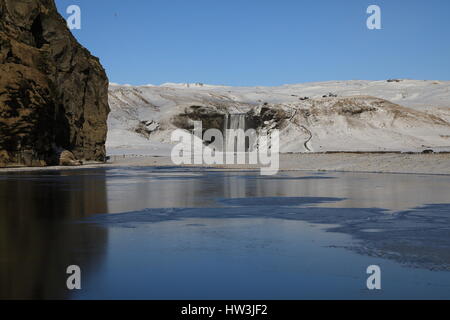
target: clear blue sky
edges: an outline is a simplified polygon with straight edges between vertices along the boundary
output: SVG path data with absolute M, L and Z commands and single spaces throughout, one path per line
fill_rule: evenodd
M 66 9 L 71 4 L 79 5 L 82 11 L 82 29 L 72 31 L 78 40 L 100 59 L 106 70 L 111 82 L 135 84 L 160 84 L 166 82 L 197 82 L 232 85 L 276 85 L 314 81 L 401 78 L 450 80 L 450 0 L 214 0 L 56 0 L 60 12 L 67 18 Z M 373 3 L 382 8 L 382 30 L 368 30 L 366 26 L 366 8 Z

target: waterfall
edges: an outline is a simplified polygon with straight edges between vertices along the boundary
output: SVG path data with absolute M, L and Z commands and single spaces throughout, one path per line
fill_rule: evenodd
M 224 131 L 229 130 L 227 129 L 234 130 L 241 129 L 245 131 L 246 115 L 247 114 L 228 114 L 226 115 L 225 116 L 224 127 Z
M 230 125 L 229 129 L 235 130 L 240 129 L 245 131 L 245 124 L 246 114 L 230 114 L 229 117 L 229 125 Z
M 235 152 L 235 141 L 232 141 L 229 137 L 228 130 L 243 130 L 245 133 L 246 127 L 246 115 L 247 114 L 244 113 L 240 114 L 228 114 L 224 116 L 224 130 L 225 144 L 225 148 L 227 152 Z

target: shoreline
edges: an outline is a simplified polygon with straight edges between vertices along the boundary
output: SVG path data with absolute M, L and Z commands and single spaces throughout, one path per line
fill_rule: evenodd
M 450 175 L 450 153 L 434 153 L 430 154 L 416 153 L 408 153 L 384 152 L 380 153 L 360 152 L 335 152 L 331 153 L 304 153 L 280 154 L 280 172 L 287 171 L 337 172 L 386 173 L 399 174 L 425 174 Z M 107 163 L 90 163 L 80 166 L 20 167 L 0 168 L 0 173 L 56 171 L 78 170 L 101 168 L 134 167 L 177 167 L 218 169 L 235 170 L 260 170 L 259 165 L 181 165 L 174 165 L 168 156 L 137 156 L 116 156 L 112 157 L 114 160 Z

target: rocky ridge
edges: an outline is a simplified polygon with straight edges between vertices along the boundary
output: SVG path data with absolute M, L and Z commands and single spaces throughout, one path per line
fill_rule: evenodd
M 0 0 L 0 166 L 13 165 L 42 166 L 60 163 L 59 155 L 71 152 L 75 163 L 82 161 L 103 161 L 105 157 L 105 143 L 107 131 L 107 119 L 109 111 L 108 96 L 108 80 L 105 72 L 98 59 L 77 42 L 67 27 L 66 22 L 58 13 L 53 0 Z

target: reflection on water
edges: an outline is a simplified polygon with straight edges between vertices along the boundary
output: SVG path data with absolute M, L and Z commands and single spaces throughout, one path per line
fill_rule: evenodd
M 86 217 L 92 214 L 108 212 L 105 182 L 105 176 L 103 172 L 93 175 L 80 175 L 73 172 L 36 175 L 17 174 L 9 176 L 0 176 L 0 298 L 64 298 L 69 294 L 65 286 L 66 268 L 74 263 L 88 272 L 101 264 L 108 238 L 106 229 L 91 227 L 75 227 L 68 222 Z
M 401 277 L 402 267 L 397 262 L 428 269 L 447 270 L 450 250 L 449 176 L 339 173 L 281 173 L 274 177 L 260 177 L 257 172 L 227 172 L 216 170 L 169 168 L 115 168 L 73 171 L 9 174 L 0 175 L 0 298 L 351 298 L 372 297 L 364 293 L 365 273 L 364 266 L 373 263 L 383 264 L 388 269 L 386 277 L 395 283 L 381 298 L 412 297 L 449 297 L 450 273 L 408 269 Z M 78 264 L 83 270 L 83 291 L 69 293 L 65 286 L 66 266 Z M 331 224 L 340 234 L 324 232 L 324 224 Z M 424 279 L 419 283 L 408 283 L 409 278 Z M 321 227 L 311 227 L 311 223 L 319 223 Z
M 354 208 L 381 208 L 393 211 L 399 211 L 417 207 L 425 204 L 448 203 L 450 196 L 449 186 L 450 182 L 450 175 L 371 174 L 367 173 L 338 173 L 314 174 L 297 172 L 281 173 L 275 177 L 262 177 L 256 172 L 231 172 L 227 173 L 216 171 L 205 173 L 204 170 L 194 171 L 187 169 L 160 170 L 141 168 L 128 170 L 120 168 L 108 171 L 108 191 L 110 212 L 124 212 L 148 208 L 213 206 L 217 205 L 215 199 L 220 198 L 273 197 L 321 197 L 344 198 L 343 202 L 329 203 L 329 207 Z M 125 195 L 128 201 L 122 201 Z

